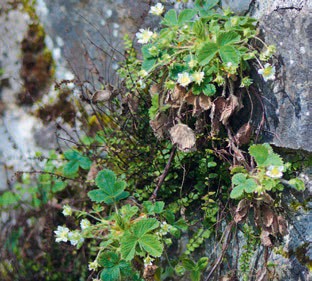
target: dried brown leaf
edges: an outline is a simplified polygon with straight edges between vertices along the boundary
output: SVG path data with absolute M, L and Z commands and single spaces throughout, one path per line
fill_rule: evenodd
M 270 237 L 269 238 L 270 233 L 268 231 L 262 230 L 260 237 L 261 243 L 264 246 L 269 247 L 273 247 L 273 244 Z
M 155 279 L 155 277 L 154 276 L 158 267 L 159 266 L 153 265 L 149 265 L 144 268 L 143 276 L 145 281 L 154 281 Z
M 150 87 L 149 92 L 151 97 L 152 97 L 156 94 L 158 94 L 160 90 L 160 86 L 158 84 L 154 84 Z
M 235 222 L 238 223 L 244 220 L 246 217 L 248 213 L 250 206 L 250 201 L 246 199 L 242 199 L 238 204 L 237 208 L 235 212 L 234 219 Z
M 220 118 L 223 111 L 226 106 L 226 101 L 224 97 L 217 97 L 212 103 L 210 116 L 211 120 L 212 127 L 211 130 L 211 134 L 212 136 L 219 133 L 220 127 Z
M 197 96 L 193 95 L 192 91 L 189 91 L 184 97 L 184 101 L 188 102 L 187 103 L 187 104 L 192 105 L 194 105 L 196 101 Z
M 283 216 L 279 216 L 277 217 L 279 232 L 282 236 L 286 236 L 289 232 L 288 233 L 287 223 L 284 217 Z
M 205 95 L 201 94 L 198 98 L 199 98 L 199 106 L 204 110 L 208 110 L 210 109 L 212 105 L 211 98 Z
M 241 126 L 241 127 L 237 132 L 235 136 L 235 139 L 238 146 L 246 144 L 250 142 L 251 133 L 252 133 L 251 127 L 249 122 L 248 122 Z
M 96 91 L 92 97 L 92 102 L 95 103 L 101 102 L 105 102 L 109 101 L 112 96 L 112 92 L 108 90 L 99 90 L 97 91 Z
M 234 95 L 230 95 L 226 100 L 226 104 L 224 109 L 223 109 L 219 120 L 221 121 L 223 125 L 227 125 L 230 117 L 234 114 L 232 113 L 239 111 L 243 106 L 241 101 L 238 97 Z
M 264 204 L 261 208 L 261 210 L 262 222 L 264 226 L 269 227 L 273 224 L 274 219 L 275 215 L 273 211 L 269 206 L 265 205 Z
M 187 126 L 188 125 L 182 124 L 178 124 L 174 126 L 169 130 L 169 131 L 172 143 L 177 145 L 179 150 L 186 152 L 192 151 L 195 149 L 196 139 L 195 135 L 192 129 Z
M 94 162 L 93 162 L 89 171 L 87 175 L 87 181 L 90 181 L 95 179 L 99 171 L 97 167 L 97 164 Z
M 153 130 L 155 136 L 159 139 L 163 139 L 167 131 L 167 127 L 166 126 L 168 122 L 168 118 L 166 114 L 162 112 L 161 112 L 156 115 L 155 119 L 150 121 L 150 125 Z
M 171 94 L 171 98 L 173 101 L 182 100 L 183 98 L 186 94 L 186 89 L 182 86 L 178 84 L 176 84 L 174 89 Z

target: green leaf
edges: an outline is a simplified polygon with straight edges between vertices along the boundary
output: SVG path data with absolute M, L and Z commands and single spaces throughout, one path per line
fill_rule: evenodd
M 156 257 L 160 257 L 163 251 L 163 246 L 161 242 L 156 238 L 158 237 L 152 234 L 146 234 L 140 238 L 139 241 L 140 246 L 150 255 Z
M 173 9 L 170 10 L 165 14 L 164 19 L 161 23 L 169 26 L 173 26 L 178 24 L 177 14 L 175 10 Z
M 16 203 L 20 200 L 19 196 L 10 191 L 5 191 L 0 197 L 0 206 L 4 206 L 4 207 L 15 204 Z
M 279 182 L 271 178 L 264 178 L 261 183 L 262 183 L 262 184 L 265 188 L 266 190 L 270 190 L 275 187 L 278 183 Z
M 64 165 L 63 170 L 64 175 L 67 176 L 71 176 L 77 173 L 79 169 L 79 162 L 75 160 L 72 160 L 70 161 Z
M 107 196 L 107 194 L 102 191 L 103 190 L 97 189 L 95 190 L 89 191 L 88 194 L 89 198 L 93 201 L 99 203 L 104 202 L 106 200 Z
M 159 226 L 159 222 L 154 218 L 147 218 L 143 219 L 142 219 L 134 224 L 131 228 L 133 232 L 134 235 L 139 238 L 143 236 L 145 234 L 158 227 Z
M 55 192 L 59 192 L 65 189 L 68 183 L 64 181 L 55 181 L 54 185 L 52 187 L 52 192 L 57 193 Z
M 74 150 L 68 150 L 64 152 L 64 157 L 68 160 L 78 160 L 80 156 L 80 153 L 78 151 Z
M 122 258 L 126 260 L 127 261 L 129 261 L 133 259 L 135 254 L 135 248 L 138 242 L 138 238 L 133 235 L 129 232 L 125 232 L 120 241 L 121 248 L 120 249 Z
M 101 189 L 103 189 L 105 192 L 112 193 L 114 192 L 114 187 L 116 180 L 116 176 L 114 172 L 110 170 L 106 169 L 100 171 L 97 176 L 95 180 L 96 185 Z
M 142 64 L 142 69 L 148 72 L 153 68 L 157 60 L 158 59 L 145 59 Z
M 190 259 L 186 258 L 182 260 L 182 264 L 185 269 L 189 271 L 191 271 L 195 269 L 196 268 L 196 264 Z
M 222 46 L 219 51 L 220 56 L 222 60 L 225 64 L 230 62 L 234 64 L 234 65 L 238 65 L 240 61 L 240 53 L 235 47 L 226 45 L 227 46 Z
M 176 64 L 178 63 L 174 64 L 170 70 L 169 75 L 172 80 L 176 80 L 178 78 L 178 74 L 184 72 L 184 71 L 188 71 L 189 73 L 189 71 L 188 67 L 184 64 Z
M 207 258 L 209 257 L 202 257 L 202 259 L 201 257 L 197 263 L 197 266 L 198 270 L 202 271 L 203 270 L 207 267 L 209 259 Z
M 121 280 L 121 276 L 119 267 L 115 267 L 111 268 L 104 268 L 101 273 L 100 276 L 101 280 L 104 281 L 119 281 Z
M 255 161 L 257 162 L 258 166 L 263 166 L 263 165 L 267 159 L 269 154 L 268 148 L 261 144 L 257 144 L 259 145 L 252 145 L 249 149 L 249 154 L 254 157 Z
M 244 189 L 243 185 L 239 185 L 239 186 L 234 187 L 230 194 L 230 198 L 235 199 L 236 199 L 242 196 L 243 195 Z
M 272 152 L 271 154 L 270 152 L 266 160 L 262 165 L 265 166 L 282 166 L 284 165 L 283 161 L 280 156 Z
M 115 194 L 114 198 L 115 196 L 114 201 L 114 202 L 122 200 L 127 198 L 128 196 L 129 198 L 130 193 L 126 191 L 123 192 L 116 196 Z
M 154 211 L 157 215 L 158 214 L 162 213 L 165 205 L 166 204 L 162 201 L 157 201 L 156 203 L 155 201 Z
M 117 253 L 113 252 L 106 252 L 102 254 L 101 255 L 98 260 L 98 263 L 103 267 L 108 267 L 108 268 L 116 266 L 119 263 L 120 259 Z
M 82 156 L 81 156 L 79 160 L 79 166 L 83 169 L 85 170 L 89 170 L 91 166 L 92 162 L 88 157 Z
M 154 57 L 150 54 L 150 53 L 148 49 L 152 47 L 152 44 L 148 44 L 144 45 L 141 49 L 142 54 L 144 59 L 150 59 Z
M 197 59 L 200 65 L 205 65 L 209 63 L 214 57 L 217 53 L 219 49 L 217 44 L 212 42 L 208 42 L 203 44 L 202 49 L 201 47 L 197 53 Z
M 201 273 L 199 271 L 195 270 L 196 271 L 192 271 L 190 274 L 191 280 L 194 281 L 200 281 Z
M 152 97 L 152 104 L 149 110 L 149 116 L 150 120 L 153 120 L 155 117 L 159 109 L 159 96 L 158 94 L 154 94 Z
M 193 31 L 196 35 L 198 38 L 203 39 L 204 39 L 205 35 L 205 30 L 204 25 L 202 21 L 202 20 L 198 19 L 200 20 L 195 21 L 193 27 Z
M 244 184 L 246 180 L 247 175 L 242 173 L 237 173 L 239 174 L 235 174 L 232 178 L 232 183 L 235 185 Z
M 178 23 L 180 26 L 184 24 L 185 22 L 189 21 L 195 16 L 196 12 L 195 10 L 191 9 L 185 9 L 182 11 L 181 12 L 178 17 Z
M 216 89 L 215 85 L 214 85 L 210 83 L 207 84 L 206 83 L 203 89 L 203 91 L 204 95 L 208 96 L 212 96 L 216 93 Z
M 288 183 L 294 188 L 299 191 L 301 191 L 305 190 L 305 185 L 303 181 L 297 178 L 295 178 L 288 181 Z
M 247 179 L 245 183 L 244 184 L 244 189 L 247 193 L 251 193 L 255 191 L 257 187 L 257 184 L 255 180 L 253 179 Z
M 224 46 L 230 44 L 234 44 L 241 40 L 239 39 L 241 38 L 239 34 L 233 31 L 228 31 L 230 32 L 221 32 L 217 37 L 217 43 L 219 47 Z
M 126 220 L 130 220 L 139 210 L 140 209 L 136 206 L 132 206 L 129 204 L 122 206 L 121 210 L 120 208 L 120 213 L 124 216 Z

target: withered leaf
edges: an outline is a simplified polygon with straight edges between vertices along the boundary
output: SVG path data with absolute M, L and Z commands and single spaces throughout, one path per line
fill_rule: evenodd
M 275 215 L 273 211 L 269 206 L 265 205 L 264 204 L 261 208 L 261 211 L 262 221 L 264 225 L 264 226 L 269 227 L 273 224 L 274 218 Z
M 96 91 L 92 97 L 92 102 L 95 103 L 101 102 L 105 102 L 109 101 L 112 95 L 112 92 L 108 90 L 99 90 L 97 91 Z
M 159 112 L 161 113 L 157 113 L 156 118 L 150 121 L 150 125 L 153 130 L 155 136 L 159 139 L 163 139 L 167 130 L 166 124 L 167 126 L 168 119 L 167 115 L 163 112 Z
M 218 134 L 220 127 L 220 118 L 223 111 L 226 106 L 226 101 L 224 97 L 217 97 L 212 103 L 210 116 L 211 120 L 212 127 L 211 130 L 211 134 L 212 136 L 216 134 Z
M 250 201 L 246 199 L 242 199 L 239 203 L 235 212 L 234 219 L 235 222 L 238 223 L 244 220 L 246 217 L 248 213 L 250 206 Z
M 184 124 L 178 124 L 174 126 L 169 130 L 169 131 L 172 143 L 177 145 L 179 150 L 186 152 L 189 152 L 194 150 L 195 149 L 196 139 L 195 134 L 191 128 Z
M 182 86 L 178 84 L 176 84 L 174 89 L 172 93 L 171 92 L 171 97 L 173 101 L 182 100 L 183 98 L 186 94 L 186 88 L 185 88 Z
M 289 232 L 288 233 L 287 223 L 284 217 L 283 216 L 279 216 L 277 217 L 279 232 L 282 236 L 286 236 Z
M 159 266 L 153 265 L 149 265 L 144 268 L 143 276 L 145 281 L 153 281 L 155 280 L 154 276 L 158 267 Z
M 236 96 L 232 94 L 226 99 L 226 103 L 224 109 L 223 109 L 220 117 L 220 121 L 221 121 L 223 125 L 227 125 L 230 117 L 234 114 L 232 113 L 239 111 L 243 106 L 243 105 L 240 99 Z
M 211 98 L 205 95 L 201 94 L 198 98 L 199 98 L 199 106 L 204 110 L 208 110 L 210 109 L 212 105 Z
M 261 243 L 264 246 L 268 247 L 272 247 L 273 245 L 273 244 L 270 237 L 269 238 L 270 233 L 268 231 L 262 230 L 260 237 Z
M 155 96 L 154 95 L 159 93 L 160 89 L 159 85 L 158 84 L 154 84 L 150 87 L 149 92 L 151 97 Z
M 234 138 L 235 138 L 236 142 L 238 146 L 246 144 L 250 142 L 250 139 L 252 131 L 251 126 L 249 122 L 248 122 L 241 126 L 241 127 L 237 132 Z
M 87 181 L 90 181 L 95 179 L 99 171 L 97 167 L 97 164 L 94 162 L 93 162 L 89 171 L 87 175 Z
M 189 91 L 184 97 L 184 101 L 188 102 L 186 103 L 190 105 L 194 105 L 196 98 L 195 94 L 194 96 L 192 92 L 193 91 Z
M 262 195 L 261 193 L 260 200 L 269 205 L 272 205 L 274 202 L 273 198 L 268 194 L 267 193 L 263 193 Z

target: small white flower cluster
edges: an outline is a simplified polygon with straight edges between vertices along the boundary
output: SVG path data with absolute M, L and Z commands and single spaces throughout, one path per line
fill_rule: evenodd
M 136 33 L 136 37 L 138 38 L 138 43 L 143 44 L 145 44 L 149 42 L 154 35 L 155 37 L 155 34 L 151 31 L 149 29 L 150 28 L 146 29 L 142 29 L 138 30 L 141 31 Z
M 275 79 L 275 67 L 270 65 L 271 64 L 267 63 L 263 66 L 265 67 L 258 70 L 258 74 L 261 74 L 263 77 L 264 81 L 273 80 Z
M 72 208 L 68 205 L 64 205 L 63 207 L 63 211 L 62 212 L 64 216 L 71 216 L 73 211 L 72 212 Z
M 75 246 L 79 243 L 83 243 L 84 241 L 84 239 L 80 231 L 77 230 L 71 231 L 66 227 L 58 226 L 57 230 L 55 231 L 54 231 L 56 238 L 56 242 L 65 242 L 70 241 L 71 245 Z
M 283 175 L 284 166 L 270 166 L 267 168 L 266 175 L 272 178 L 281 178 Z
M 152 6 L 149 12 L 149 13 L 157 16 L 161 16 L 162 15 L 164 11 L 164 7 L 163 4 L 159 3 L 158 3 L 154 6 Z
M 192 74 L 191 75 L 187 72 L 178 73 L 178 78 L 177 82 L 182 86 L 185 87 L 189 85 L 190 83 L 194 82 L 199 85 L 201 84 L 204 78 L 204 72 L 201 72 L 197 71 L 199 72 L 195 72 Z
M 91 271 L 96 271 L 98 269 L 99 265 L 97 261 L 97 260 L 92 261 L 94 262 L 89 262 L 88 269 Z

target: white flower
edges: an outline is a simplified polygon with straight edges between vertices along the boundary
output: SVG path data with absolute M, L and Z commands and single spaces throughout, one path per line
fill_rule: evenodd
M 140 70 L 142 71 L 139 71 L 138 75 L 143 78 L 147 76 L 148 74 L 149 73 L 145 70 Z
M 184 72 L 182 73 L 180 73 L 178 74 L 178 78 L 177 82 L 184 87 L 185 87 L 192 82 L 192 79 L 190 75 L 188 74 L 190 73 Z
M 137 83 L 137 86 L 141 89 L 145 89 L 146 87 L 146 83 L 141 79 L 139 79 Z
M 203 80 L 204 76 L 204 72 L 194 72 L 192 75 L 193 81 L 199 85 L 200 85 Z
M 232 62 L 228 62 L 227 65 L 228 69 L 229 68 L 233 65 Z
M 81 243 L 85 240 L 84 239 L 80 232 L 76 230 L 75 231 L 69 232 L 68 237 L 68 238 L 70 241 L 71 245 L 75 246 L 79 243 Z
M 164 221 L 165 222 L 162 222 L 160 227 L 162 228 L 160 230 L 159 233 L 161 236 L 163 235 L 166 235 L 170 230 L 172 226 L 168 224 L 168 223 Z
M 66 227 L 58 226 L 56 231 L 54 231 L 54 232 L 56 236 L 56 242 L 67 242 L 68 240 L 69 229 Z
M 136 37 L 139 39 L 138 42 L 139 43 L 143 44 L 148 43 L 150 39 L 151 39 L 154 34 L 153 32 L 148 29 L 140 29 L 139 31 L 141 32 L 136 33 Z
M 160 3 L 158 3 L 154 6 L 152 6 L 149 12 L 151 14 L 159 16 L 164 12 L 164 6 Z
M 283 166 L 269 166 L 267 170 L 266 175 L 272 178 L 281 178 L 283 175 L 282 170 L 283 172 L 284 168 Z
M 154 259 L 149 256 L 147 256 L 144 260 L 144 267 L 151 266 L 153 263 Z
M 258 70 L 258 73 L 262 75 L 264 80 L 265 81 L 270 80 L 274 80 L 275 78 L 275 67 L 270 65 L 271 64 L 267 63 L 264 66 L 264 68 Z
M 63 207 L 63 211 L 62 212 L 64 216 L 71 216 L 72 214 L 72 208 L 68 205 L 64 205 Z
M 83 230 L 89 227 L 90 227 L 91 224 L 89 220 L 87 219 L 82 219 L 80 223 L 81 229 Z
M 94 262 L 89 262 L 88 268 L 91 272 L 93 270 L 96 271 L 98 269 L 99 265 L 97 261 L 97 260 L 92 261 Z

